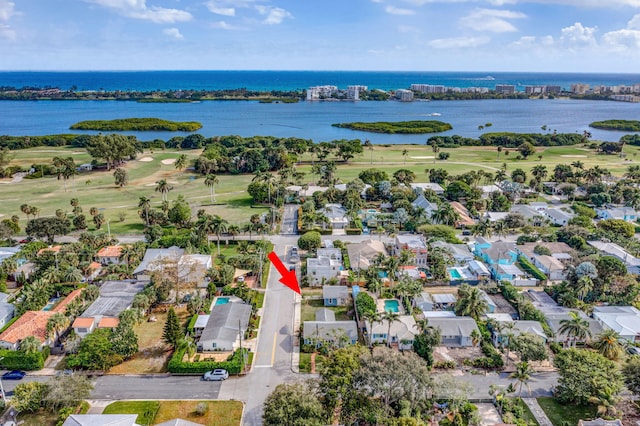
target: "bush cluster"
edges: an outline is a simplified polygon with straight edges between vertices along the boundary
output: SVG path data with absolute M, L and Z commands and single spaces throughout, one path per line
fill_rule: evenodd
M 219 362 L 211 361 L 206 361 L 186 362 L 182 361 L 184 357 L 185 351 L 184 349 L 177 349 L 168 364 L 168 371 L 175 374 L 202 374 L 208 371 L 216 369 L 225 369 L 231 374 L 240 374 L 242 367 L 242 354 L 247 352 L 246 350 L 234 352 L 226 361 Z
M 518 260 L 521 265 L 525 270 L 525 271 L 529 273 L 537 279 L 541 281 L 547 280 L 547 276 L 543 273 L 524 256 L 520 255 L 518 258 Z
M 50 351 L 49 347 L 45 347 L 42 352 L 35 352 L 27 353 L 20 351 L 4 350 L 0 350 L 0 367 L 10 370 L 25 370 L 29 371 L 42 369 L 45 361 L 48 357 Z

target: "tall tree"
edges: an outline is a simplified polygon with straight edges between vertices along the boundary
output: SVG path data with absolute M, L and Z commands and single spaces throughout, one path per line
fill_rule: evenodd
M 179 340 L 183 337 L 183 333 L 180 326 L 177 316 L 172 306 L 168 312 L 167 318 L 163 330 L 163 336 L 162 334 L 163 341 L 170 345 L 174 348 L 176 348 Z
M 48 320 L 46 327 L 47 336 L 50 337 L 52 333 L 55 338 L 55 343 L 58 344 L 60 343 L 60 335 L 62 331 L 66 330 L 69 325 L 69 319 L 61 312 L 54 313 Z
M 532 379 L 532 374 L 535 372 L 531 366 L 525 361 L 516 364 L 516 370 L 508 376 L 510 378 L 515 379 L 518 385 L 519 391 L 518 396 L 521 396 L 523 386 L 527 386 L 526 387 L 529 392 L 529 395 L 531 395 L 531 389 L 529 383 Z
M 168 193 L 172 190 L 173 190 L 173 186 L 168 183 L 165 179 L 162 179 L 158 181 L 157 180 L 155 190 L 156 192 L 160 192 L 162 196 L 162 200 L 166 202 L 167 200 Z
M 477 321 L 480 317 L 486 313 L 488 307 L 488 303 L 484 297 L 480 289 L 476 287 L 472 287 L 467 284 L 460 285 L 458 292 L 458 301 L 456 302 L 455 309 L 457 315 L 465 316 L 469 316 L 473 318 Z
M 182 154 L 178 156 L 174 164 L 174 165 L 177 170 L 181 170 L 185 168 L 187 164 L 187 158 L 185 154 Z
M 215 203 L 215 185 L 219 183 L 219 180 L 216 175 L 211 174 L 207 174 L 205 177 L 204 184 L 209 188 L 210 194 L 210 199 L 211 203 Z
M 593 347 L 602 355 L 611 360 L 617 360 L 621 356 L 624 351 L 624 347 L 621 341 L 620 334 L 613 330 L 606 330 L 597 336 L 596 340 L 593 343 Z
M 575 346 L 576 341 L 588 339 L 591 337 L 591 332 L 589 326 L 589 322 L 581 317 L 575 312 L 569 312 L 570 319 L 565 319 L 560 321 L 560 326 L 558 330 L 558 334 L 566 334 L 569 342 L 573 341 L 573 346 Z

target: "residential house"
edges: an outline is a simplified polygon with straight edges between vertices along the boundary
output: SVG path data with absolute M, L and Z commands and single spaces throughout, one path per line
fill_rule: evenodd
M 457 244 L 447 243 L 443 241 L 437 241 L 431 244 L 433 248 L 438 247 L 451 253 L 454 260 L 456 266 L 466 265 L 469 262 L 474 260 L 474 254 L 470 250 L 468 245 L 464 244 Z
M 320 346 L 322 342 L 339 343 L 342 341 L 351 344 L 357 343 L 358 337 L 358 331 L 356 321 L 336 321 L 335 312 L 327 308 L 317 309 L 315 316 L 315 321 L 305 321 L 303 324 L 303 338 L 305 344 L 310 344 L 314 342 Z
M 558 208 L 550 208 L 545 211 L 544 214 L 551 224 L 561 226 L 567 225 L 570 220 L 576 215 L 568 212 Z
M 485 312 L 486 313 L 495 313 L 497 306 L 495 302 L 493 300 L 485 291 L 481 290 L 480 291 L 481 295 L 483 299 L 487 302 L 487 308 Z
M 479 331 L 475 321 L 470 317 L 459 317 L 435 317 L 429 318 L 429 326 L 440 329 L 441 337 L 441 345 L 452 347 L 466 347 L 473 346 L 473 341 L 472 334 L 475 329 L 479 335 Z
M 489 279 L 491 275 L 490 271 L 487 268 L 482 262 L 476 260 L 472 260 L 468 262 L 467 268 L 474 276 L 476 281 L 480 281 Z
M 201 288 L 207 288 L 209 281 L 207 277 L 207 272 L 213 265 L 213 263 L 211 255 L 194 254 L 183 254 L 178 261 L 178 278 L 182 285 L 191 284 Z
M 333 278 L 339 277 L 341 272 L 344 268 L 341 260 L 325 256 L 307 259 L 307 275 L 309 278 L 310 285 L 314 285 L 323 284 Z
M 432 191 L 436 194 L 440 196 L 444 194 L 444 190 L 442 186 L 440 184 L 432 182 L 422 183 L 418 182 L 414 182 L 410 184 L 410 186 L 413 190 L 419 189 L 423 191 Z
M 363 199 L 366 199 L 366 194 L 368 189 L 372 186 L 368 184 L 364 184 L 363 188 L 360 194 Z M 347 191 L 347 184 L 337 184 L 333 187 L 336 189 L 344 192 Z
M 511 328 L 503 327 L 493 327 L 491 330 L 491 336 L 494 346 L 508 345 L 509 337 L 510 335 L 517 336 L 524 333 L 529 333 L 541 338 L 546 343 L 548 339 L 540 322 L 527 320 L 519 320 L 513 321 L 509 316 L 509 321 L 497 321 L 501 325 L 508 323 L 513 324 Z
M 632 255 L 623 248 L 615 243 L 598 241 L 587 241 L 588 244 L 606 254 L 615 257 L 623 262 L 627 268 L 628 272 L 634 274 L 640 274 L 640 259 Z
M 118 245 L 104 247 L 99 250 L 96 255 L 97 259 L 102 265 L 117 264 L 121 263 L 120 259 L 123 247 Z
M 100 287 L 100 294 L 96 300 L 88 307 L 82 315 L 75 320 L 72 326 L 76 334 L 83 337 L 90 333 L 96 328 L 115 328 L 118 324 L 118 318 L 121 312 L 131 307 L 135 295 L 144 289 L 146 282 L 131 280 L 123 281 L 105 281 Z
M 348 226 L 350 221 L 349 220 L 346 209 L 340 204 L 326 204 L 324 208 L 318 211 L 318 213 L 323 213 L 328 218 L 331 229 L 346 229 Z
M 371 240 L 358 243 L 352 243 L 346 245 L 347 250 L 350 261 L 351 269 L 355 271 L 362 270 L 367 270 L 372 264 L 375 258 L 381 254 L 387 255 L 387 252 L 383 242 L 377 240 Z
M 483 216 L 489 220 L 489 222 L 494 223 L 500 221 L 505 220 L 510 213 L 511 212 L 499 212 L 487 211 Z
M 4 327 L 14 316 L 15 312 L 15 306 L 7 301 L 9 295 L 5 293 L 0 293 L 0 329 Z
M 434 303 L 433 299 L 429 293 L 426 292 L 422 292 L 413 298 L 413 307 L 422 311 L 432 311 L 434 308 Z
M 21 247 L 17 246 L 15 247 L 0 247 L 0 263 L 4 260 L 13 256 L 17 254 L 21 249 Z
M 515 265 L 518 255 L 517 249 L 515 244 L 511 242 L 499 241 L 491 243 L 483 238 L 479 237 L 476 241 L 474 252 L 478 256 L 487 264 L 494 280 L 506 280 L 512 282 L 526 277 L 526 275 L 518 268 Z
M 412 265 L 407 265 L 398 267 L 397 276 L 398 280 L 403 276 L 409 277 L 414 280 L 426 280 L 427 276 L 425 272 L 421 270 L 416 266 Z
M 64 422 L 61 426 L 140 426 L 136 423 L 138 415 L 136 414 L 71 414 Z
M 599 322 L 605 329 L 612 330 L 618 333 L 620 337 L 632 343 L 640 342 L 640 311 L 632 306 L 595 306 L 593 312 L 593 318 Z
M 460 202 L 454 201 L 449 203 L 458 214 L 459 218 L 455 224 L 455 228 L 469 228 L 475 225 L 476 222 L 470 217 L 467 209 Z
M 601 208 L 596 210 L 598 219 L 614 219 L 623 220 L 629 222 L 636 222 L 639 217 L 637 212 L 633 207 L 621 206 L 623 207 Z
M 61 245 L 54 245 L 56 246 L 51 246 L 41 249 L 37 252 L 37 256 L 40 256 L 48 252 L 50 252 L 55 255 L 57 255 L 60 251 L 62 247 Z
M 395 256 L 399 256 L 403 250 L 407 250 L 411 252 L 413 256 L 412 261 L 413 265 L 424 267 L 427 265 L 427 257 L 428 249 L 426 244 L 420 235 L 406 234 L 401 234 L 395 236 L 395 244 L 393 248 L 393 253 Z
M 457 300 L 457 298 L 454 294 L 450 293 L 444 293 L 442 294 L 431 294 L 434 304 L 434 308 L 437 310 L 453 310 L 454 307 Z
M 567 278 L 566 268 L 562 261 L 552 256 L 546 255 L 536 255 L 533 260 L 533 264 L 542 272 L 547 276 L 549 280 L 563 280 Z
M 323 300 L 324 306 L 344 306 L 350 303 L 351 293 L 349 287 L 336 285 L 334 286 L 326 285 L 322 287 L 323 296 Z
M 88 266 L 84 271 L 84 275 L 82 281 L 83 282 L 91 282 L 95 280 L 99 275 L 102 270 L 102 266 L 100 263 L 96 262 L 91 262 Z
M 152 273 L 157 271 L 160 272 L 165 269 L 176 268 L 181 256 L 184 254 L 184 250 L 176 246 L 165 249 L 147 249 L 142 261 L 132 273 L 135 278 L 142 281 L 149 281 Z
M 36 337 L 42 344 L 51 346 L 55 343 L 52 338 L 47 338 L 46 325 L 50 317 L 56 313 L 65 313 L 68 304 L 77 298 L 82 294 L 83 289 L 77 289 L 69 293 L 66 297 L 50 308 L 50 310 L 32 311 L 27 311 L 4 331 L 0 336 L 0 347 L 7 349 L 17 350 L 22 339 L 31 335 Z
M 252 311 L 252 305 L 241 303 L 228 303 L 213 306 L 210 313 L 208 322 L 201 335 L 197 345 L 199 351 L 234 351 L 239 348 L 241 342 L 248 327 Z
M 599 419 L 591 420 L 579 420 L 578 425 L 579 426 L 623 426 L 623 425 L 622 421 L 618 419 L 614 420 L 605 420 L 601 418 L 597 418 Z
M 432 213 L 438 209 L 437 203 L 432 202 L 426 199 L 423 195 L 419 195 L 411 204 L 413 209 L 415 210 L 419 209 L 423 209 L 425 218 L 430 218 L 434 214 Z
M 493 275 L 496 281 L 508 281 L 514 285 L 536 285 L 531 279 L 528 279 L 527 274 L 520 270 L 516 265 L 512 264 L 497 264 L 494 268 Z
M 491 185 L 480 185 L 476 186 L 477 189 L 481 191 L 481 197 L 484 199 L 488 199 L 493 193 L 498 192 L 496 193 L 501 193 L 502 191 L 500 187 L 494 184 L 489 184 Z
M 365 321 L 366 330 L 371 339 L 371 344 L 382 343 L 386 343 L 390 338 L 390 343 L 393 345 L 397 344 L 399 349 L 411 349 L 413 346 L 413 341 L 418 332 L 414 317 L 409 315 L 400 315 L 398 320 L 391 322 L 391 328 L 389 334 L 389 324 L 387 320 L 375 322 L 372 325 L 370 321 Z

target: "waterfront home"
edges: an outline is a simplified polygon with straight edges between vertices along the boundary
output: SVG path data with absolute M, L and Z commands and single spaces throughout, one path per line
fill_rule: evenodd
M 475 330 L 478 334 L 479 331 L 475 321 L 470 317 L 457 317 L 433 317 L 429 318 L 429 325 L 440 330 L 441 336 L 440 344 L 444 346 L 453 347 L 468 347 L 473 346 L 473 340 L 472 335 Z
M 315 321 L 305 321 L 303 324 L 303 337 L 305 345 L 314 343 L 319 346 L 324 342 L 339 345 L 343 343 L 353 344 L 357 343 L 358 337 L 358 331 L 356 321 L 336 321 L 335 312 L 327 308 L 321 308 L 316 311 L 315 316 Z

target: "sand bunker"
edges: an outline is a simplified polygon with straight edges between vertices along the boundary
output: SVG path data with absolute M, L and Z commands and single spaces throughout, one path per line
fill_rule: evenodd
M 433 156 L 412 156 L 409 158 L 414 159 L 432 159 L 435 157 Z
M 165 159 L 161 161 L 162 164 L 167 165 L 173 164 L 177 161 L 176 160 L 175 158 L 171 159 Z
M 589 156 L 585 155 L 560 155 L 561 157 L 568 158 L 586 158 Z
M 151 157 L 145 157 L 141 158 L 137 161 L 144 162 L 149 162 L 153 161 L 153 158 Z

